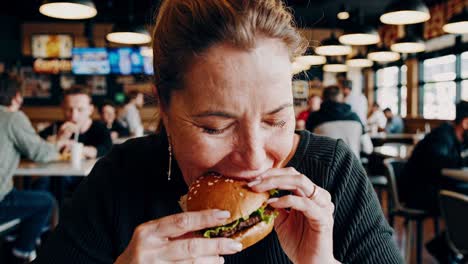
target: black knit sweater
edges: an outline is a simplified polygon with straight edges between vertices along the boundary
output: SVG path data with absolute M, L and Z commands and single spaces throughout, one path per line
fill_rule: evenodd
M 74 194 L 72 201 L 63 207 L 59 226 L 39 252 L 36 264 L 77 263 L 113 263 L 128 245 L 135 227 L 147 221 L 180 212 L 177 200 L 188 191 L 179 169 L 175 165 L 172 180 L 168 183 L 166 174 L 168 161 L 167 142 L 162 136 L 154 135 L 133 140 L 114 148 L 112 152 L 98 162 L 91 173 Z M 392 237 L 392 231 L 385 219 L 371 185 L 358 161 L 343 142 L 316 136 L 306 131 L 302 131 L 298 149 L 288 165 L 294 167 L 300 172 L 310 177 L 312 181 L 329 191 L 332 195 L 335 206 L 334 241 L 334 254 L 336 259 L 345 263 L 403 263 Z M 269 236 L 260 242 L 235 255 L 225 257 L 226 263 L 291 263 L 281 248 L 276 233 L 272 232 Z

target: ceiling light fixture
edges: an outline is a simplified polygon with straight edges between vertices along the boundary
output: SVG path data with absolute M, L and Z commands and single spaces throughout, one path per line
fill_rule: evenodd
M 380 21 L 385 24 L 398 25 L 416 24 L 419 23 L 424 22 L 430 19 L 430 15 L 429 10 L 425 3 L 421 0 L 394 0 L 385 10 L 383 15 L 380 16 Z
M 467 34 L 468 32 L 468 10 L 467 12 L 468 7 L 465 7 L 463 11 L 463 12 L 460 13 L 455 15 L 443 26 L 443 30 L 447 33 L 456 34 Z
M 322 41 L 322 45 L 316 48 L 315 47 L 315 52 L 320 55 L 325 56 L 338 56 L 347 55 L 351 53 L 353 49 L 349 46 L 344 45 L 339 42 L 334 33 L 332 33 L 330 37 Z
M 367 56 L 370 60 L 380 63 L 387 63 L 396 61 L 400 59 L 400 54 L 396 52 L 387 49 L 383 47 L 379 47 L 369 52 Z
M 395 52 L 402 53 L 416 53 L 425 51 L 426 49 L 425 43 L 420 39 L 412 36 L 407 35 L 406 37 L 399 39 L 395 43 L 391 45 L 391 50 Z
M 363 68 L 370 67 L 373 65 L 373 61 L 367 58 L 360 52 L 358 54 L 352 57 L 346 61 L 346 65 L 349 67 L 356 68 Z
M 327 65 L 326 63 L 323 67 L 323 71 L 327 72 L 336 73 L 342 72 L 346 72 L 348 69 L 347 65 L 344 64 L 336 59 L 333 59 L 331 58 L 327 60 Z
M 44 15 L 49 17 L 61 19 L 77 20 L 78 19 L 88 19 L 97 16 L 97 10 L 92 0 L 68 0 L 56 1 L 46 0 L 39 8 L 39 12 Z
M 150 43 L 152 39 L 148 31 L 144 26 L 136 25 L 133 21 L 133 13 L 134 5 L 132 0 L 129 0 L 128 22 L 116 23 L 112 32 L 106 35 L 106 39 L 111 42 L 120 44 L 131 45 L 142 45 Z

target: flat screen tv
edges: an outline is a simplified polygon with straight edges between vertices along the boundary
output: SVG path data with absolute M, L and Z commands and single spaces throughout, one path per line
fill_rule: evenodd
M 107 50 L 106 48 L 74 48 L 72 51 L 72 73 L 79 75 L 102 75 L 111 73 L 111 68 L 109 62 Z
M 109 48 L 108 50 L 110 67 L 111 69 L 111 73 L 116 74 L 126 75 L 135 74 L 140 74 L 144 72 L 144 66 L 143 57 L 140 52 L 140 48 L 125 47 L 120 48 Z

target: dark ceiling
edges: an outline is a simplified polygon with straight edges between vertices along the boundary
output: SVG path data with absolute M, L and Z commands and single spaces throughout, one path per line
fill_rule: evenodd
M 374 24 L 378 22 L 378 18 L 383 11 L 386 5 L 394 0 L 284 0 L 288 6 L 292 8 L 297 23 L 299 27 L 320 27 L 327 28 L 339 26 L 336 15 L 344 3 L 346 8 L 352 11 L 359 11 L 364 21 Z M 93 0 L 98 10 L 98 15 L 92 20 L 96 22 L 111 22 L 128 21 L 129 14 L 133 13 L 136 21 L 140 23 L 150 24 L 155 10 L 159 4 L 160 0 Z M 38 9 L 43 0 L 12 0 L 9 5 L 4 5 L 0 11 L 0 15 L 14 16 L 23 21 L 40 21 L 44 22 L 57 20 L 46 17 L 39 13 Z M 429 6 L 442 0 L 424 0 Z M 406 2 L 412 0 L 402 0 Z M 131 12 L 132 8 L 135 12 Z M 358 17 L 357 13 L 354 17 Z

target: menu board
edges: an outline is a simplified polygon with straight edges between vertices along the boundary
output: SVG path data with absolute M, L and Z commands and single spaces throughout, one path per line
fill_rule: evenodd
M 72 36 L 67 34 L 38 34 L 36 35 L 32 35 L 31 39 L 32 51 L 32 56 L 35 58 L 69 58 L 72 56 L 73 40 Z

